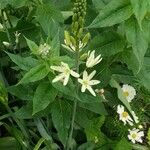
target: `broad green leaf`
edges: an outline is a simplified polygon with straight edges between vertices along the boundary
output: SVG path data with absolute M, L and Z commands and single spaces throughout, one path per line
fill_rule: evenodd
M 92 23 L 89 27 L 90 28 L 97 28 L 111 26 L 122 22 L 128 19 L 133 14 L 132 9 L 132 8 L 129 3 L 128 0 L 111 0 L 113 1 L 109 1 L 111 2 L 109 3 L 101 10 L 99 14 Z
M 60 44 L 59 33 L 59 31 L 53 39 L 51 43 L 51 57 L 55 56 L 55 57 L 60 55 Z
M 124 45 L 125 47 L 125 43 L 124 41 L 119 35 L 114 32 L 104 32 L 94 37 L 89 44 L 88 48 L 86 49 L 92 49 L 96 50 L 96 51 L 98 54 L 102 54 L 103 57 L 108 57 L 112 55 L 114 55 L 122 51 L 123 51 Z
M 132 4 L 133 11 L 138 21 L 140 27 L 142 30 L 142 21 L 144 18 L 147 12 L 148 2 L 148 0 L 141 0 L 143 1 L 139 0 L 130 0 L 131 2 L 131 6 Z
M 42 82 L 44 83 L 40 83 L 36 90 L 33 100 L 33 114 L 34 114 L 45 109 L 47 106 L 55 100 L 57 93 L 57 92 L 52 86 L 49 82 Z
M 39 48 L 37 44 L 34 42 L 26 38 L 27 44 L 34 55 L 35 54 L 36 54 Z
M 58 133 L 58 136 L 64 146 L 66 144 L 68 136 L 68 131 L 70 126 L 71 112 L 70 106 L 66 101 L 62 100 L 57 100 L 53 105 L 51 111 L 52 115 L 52 119 L 55 127 Z
M 45 67 L 46 66 L 42 64 L 40 65 L 39 65 L 29 70 L 23 77 L 19 82 L 18 84 L 25 84 L 26 83 L 38 81 L 46 77 L 49 72 L 49 70 Z
M 125 25 L 126 34 L 128 42 L 132 45 L 133 52 L 135 55 L 139 63 L 139 69 L 136 71 L 139 72 L 143 64 L 144 56 L 147 50 L 148 46 L 147 34 L 148 30 L 147 28 L 149 27 L 145 26 L 144 30 L 141 31 L 140 28 L 137 23 L 135 19 L 132 18 L 126 22 Z
M 38 65 L 38 61 L 35 59 L 29 56 L 30 57 L 22 57 L 19 55 L 15 55 L 8 52 L 6 52 L 10 58 L 15 64 L 19 66 L 19 68 L 23 70 L 28 71 L 32 68 Z
M 54 37 L 58 31 L 59 25 L 58 23 L 61 22 L 63 22 L 63 17 L 61 13 L 54 5 L 50 4 L 42 4 L 44 5 L 39 5 L 37 8 L 36 14 L 37 18 L 36 19 L 38 20 L 46 34 L 52 36 L 50 37 Z
M 18 85 L 16 86 L 11 86 L 7 87 L 8 92 L 14 96 L 15 96 L 22 100 L 32 100 L 34 93 L 33 87 L 30 85 Z
M 81 107 L 91 111 L 95 113 L 103 115 L 107 115 L 107 111 L 106 111 L 103 103 L 101 102 L 86 103 L 84 102 L 85 103 L 78 102 L 79 107 Z
M 111 79 L 110 83 L 111 87 L 118 89 L 117 90 L 118 97 L 120 101 L 124 104 L 130 113 L 132 114 L 132 110 L 130 105 L 123 93 L 123 92 L 119 84 L 113 79 Z
M 113 150 L 132 150 L 132 147 L 130 143 L 124 138 L 120 140 L 113 148 Z
M 30 102 L 26 104 L 28 105 L 23 106 L 15 112 L 15 116 L 20 119 L 31 119 L 33 117 L 32 114 L 32 110 L 33 110 L 32 106 L 32 102 L 30 100 Z
M 102 0 L 92 0 L 93 4 L 97 11 L 99 11 L 103 8 L 105 7 L 106 3 Z
M 3 150 L 21 150 L 21 147 L 18 142 L 14 137 L 2 137 L 4 138 L 0 138 L 0 149 Z

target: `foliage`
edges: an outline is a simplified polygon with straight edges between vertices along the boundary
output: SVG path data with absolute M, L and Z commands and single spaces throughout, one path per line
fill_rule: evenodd
M 149 109 L 150 103 L 150 22 L 150 0 L 50 0 L 0 0 L 0 102 L 0 150 L 9 150 L 39 150 L 54 150 L 58 149 L 63 150 L 110 150 L 129 150 L 133 149 L 138 150 L 147 150 L 150 146 L 150 113 Z M 138 123 L 134 123 L 133 127 L 123 124 L 117 113 L 117 105 L 122 105 L 134 121 L 133 110 L 139 119 Z M 133 143 L 128 138 L 128 129 L 138 128 L 145 133 L 141 144 Z M 90 79 L 92 83 L 92 88 L 96 96 L 87 88 L 83 90 L 84 83 L 81 80 L 87 70 L 88 75 L 96 69 L 96 75 Z M 130 104 L 123 90 L 123 85 L 132 85 L 136 91 L 136 95 Z M 69 71 L 73 71 L 81 76 L 77 78 L 71 74 L 65 87 L 62 82 L 67 78 L 64 72 L 66 68 L 62 64 L 62 62 L 68 65 Z M 55 77 L 58 77 L 57 72 L 56 66 L 63 67 L 60 72 L 64 76 L 58 82 L 54 82 Z M 88 67 L 87 62 L 93 51 L 95 57 L 89 62 L 92 67 Z

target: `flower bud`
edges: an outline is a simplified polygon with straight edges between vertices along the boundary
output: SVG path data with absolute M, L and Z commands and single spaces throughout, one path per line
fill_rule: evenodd
M 65 43 L 68 47 L 71 43 L 70 38 L 70 35 L 68 31 L 66 31 L 64 32 L 65 38 Z
M 4 41 L 2 42 L 4 45 L 5 46 L 8 48 L 10 47 L 10 43 L 9 42 Z
M 76 46 L 76 41 L 73 36 L 70 36 L 70 40 L 73 45 Z
M 87 33 L 82 40 L 83 45 L 84 44 L 87 44 L 91 36 L 90 37 L 90 33 Z
M 82 61 L 86 59 L 88 56 L 87 52 L 86 54 L 85 52 L 84 54 L 80 56 L 80 60 L 82 60 Z

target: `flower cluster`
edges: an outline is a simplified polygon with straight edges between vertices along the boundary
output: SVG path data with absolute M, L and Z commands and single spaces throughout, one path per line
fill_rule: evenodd
M 119 115 L 119 120 L 120 120 L 125 124 L 123 125 L 130 124 L 128 125 L 133 126 L 135 124 L 139 123 L 139 120 L 134 111 L 131 112 L 132 118 L 129 114 L 125 109 L 124 106 L 120 105 L 118 105 L 117 108 L 117 112 Z M 133 143 L 138 142 L 142 143 L 142 137 L 144 136 L 144 132 L 139 130 L 140 129 L 134 128 L 131 131 L 129 128 L 129 133 L 128 137 L 130 141 L 131 140 Z M 122 90 L 128 102 L 131 102 L 134 98 L 136 94 L 136 92 L 134 88 L 132 86 L 125 84 L 124 86 L 123 84 Z
M 76 78 L 78 78 L 78 81 L 81 85 L 81 92 L 85 92 L 87 90 L 94 96 L 96 96 L 95 92 L 92 88 L 93 85 L 96 85 L 100 83 L 100 81 L 98 80 L 93 80 L 94 75 L 95 77 L 96 72 L 95 70 L 93 71 L 89 74 L 88 73 L 85 69 L 83 72 L 83 76 L 84 77 L 80 78 L 79 79 L 80 75 L 71 69 L 69 68 L 68 64 L 67 64 L 63 62 L 62 61 L 60 66 L 52 66 L 49 68 L 56 71 L 61 73 L 55 77 L 52 82 L 54 83 L 55 82 L 62 81 L 64 86 L 66 86 L 69 80 L 70 76 L 71 75 Z M 90 68 L 98 64 L 102 60 L 101 55 L 100 55 L 95 58 L 95 51 L 91 51 L 93 52 L 89 53 L 86 63 L 86 67 L 89 68 Z
M 38 53 L 42 58 L 45 58 L 49 55 L 51 47 L 47 44 L 45 43 L 43 44 L 42 44 L 39 46 Z

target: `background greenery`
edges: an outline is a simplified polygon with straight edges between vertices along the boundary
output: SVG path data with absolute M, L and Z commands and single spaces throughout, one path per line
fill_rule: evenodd
M 72 17 L 73 1 L 68 0 L 0 0 L 1 17 L 0 20 L 4 27 L 0 32 L 0 101 L 2 102 L 0 106 L 0 150 L 40 149 L 44 150 L 59 149 L 64 149 L 67 140 L 72 111 L 73 101 L 76 98 L 75 87 L 71 82 L 68 87 L 63 87 L 60 83 L 54 84 L 50 83 L 53 77 L 53 75 L 49 68 L 50 64 L 56 64 L 62 61 L 68 62 L 70 66 L 74 66 L 74 59 L 72 55 L 60 46 L 64 41 L 64 30 L 69 30 L 71 25 Z M 104 88 L 106 100 L 101 97 L 96 98 L 86 94 L 80 94 L 78 98 L 78 105 L 75 123 L 74 139 L 72 142 L 72 149 L 85 150 L 107 150 L 111 149 L 116 150 L 129 150 L 134 149 L 145 150 L 149 149 L 150 139 L 150 129 L 148 133 L 150 122 L 150 33 L 150 0 L 87 0 L 87 12 L 85 26 L 85 32 L 91 32 L 91 39 L 84 51 L 89 50 L 96 50 L 96 54 L 102 54 L 103 60 L 99 65 L 95 67 L 97 74 L 96 78 L 100 80 L 101 84 L 96 88 Z M 130 112 L 131 108 L 125 102 L 119 87 L 124 83 L 132 85 L 138 93 L 131 106 L 138 116 L 144 128 L 145 136 L 143 145 L 132 145 L 127 139 L 127 128 L 119 120 L 116 113 L 116 106 L 122 102 Z M 52 54 L 47 61 L 35 56 L 35 51 L 39 45 L 46 41 L 52 48 Z M 20 32 L 19 43 L 15 43 L 15 31 Z M 3 41 L 8 41 L 11 45 L 7 47 L 3 45 Z

